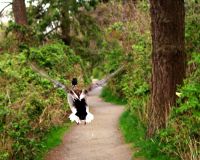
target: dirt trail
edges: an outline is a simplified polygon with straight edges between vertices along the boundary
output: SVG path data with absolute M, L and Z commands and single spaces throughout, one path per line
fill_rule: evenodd
M 94 114 L 95 118 L 90 124 L 84 125 L 83 124 L 79 125 L 74 125 L 69 132 L 65 134 L 62 144 L 51 151 L 49 153 L 46 158 L 46 160 L 131 160 L 131 151 L 129 145 L 125 144 L 121 135 L 119 131 L 118 122 L 119 117 L 123 111 L 123 107 L 114 105 L 103 101 L 97 96 L 100 91 L 100 89 L 94 92 L 92 96 L 88 97 L 87 101 L 90 107 L 91 112 Z

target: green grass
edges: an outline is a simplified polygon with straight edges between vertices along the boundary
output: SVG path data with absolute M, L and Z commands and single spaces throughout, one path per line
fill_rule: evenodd
M 138 148 L 139 148 L 139 151 L 133 155 L 136 157 L 144 157 L 148 160 L 176 160 L 175 158 L 169 157 L 165 154 L 160 151 L 158 146 L 163 144 L 159 144 L 158 140 L 154 139 L 146 139 L 145 136 L 146 131 L 145 127 L 139 120 L 135 115 L 128 111 L 126 111 L 121 115 L 120 120 L 120 127 L 121 131 L 125 138 L 125 140 L 127 143 L 131 143 L 133 147 Z
M 105 87 L 104 87 L 100 96 L 105 100 L 103 101 L 109 102 L 120 105 L 124 105 L 127 104 L 126 100 L 120 97 L 118 97 L 115 95 L 113 95 L 111 91 Z
M 134 157 L 143 157 L 147 160 L 177 160 L 177 159 L 170 157 L 160 151 L 159 146 L 162 145 L 156 138 L 150 139 L 145 138 L 146 130 L 145 125 L 140 121 L 138 117 L 129 111 L 125 111 L 121 116 L 119 121 L 120 129 L 123 135 L 126 142 L 126 143 L 130 143 L 133 147 L 139 149 L 139 151 L 133 154 Z M 126 101 L 121 98 L 114 96 L 110 90 L 106 88 L 104 88 L 102 92 L 101 96 L 105 101 L 110 102 L 116 104 L 126 105 L 127 103 Z
M 40 155 L 39 153 L 35 159 L 36 160 L 43 160 L 48 151 L 49 151 L 57 146 L 61 144 L 62 140 L 62 139 L 64 135 L 69 129 L 71 125 L 71 123 L 69 122 L 67 122 L 63 125 L 54 127 L 51 129 L 49 131 L 46 135 L 44 139 L 41 142 L 41 146 L 42 146 L 40 150 Z

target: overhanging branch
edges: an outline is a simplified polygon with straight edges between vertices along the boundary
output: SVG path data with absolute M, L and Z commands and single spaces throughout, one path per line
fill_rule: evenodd
M 6 8 L 10 6 L 11 4 L 12 6 L 12 2 L 8 2 L 10 3 L 6 5 L 0 12 L 0 16 L 1 18 L 2 14 Z
M 53 28 L 48 32 L 44 34 L 44 37 L 48 36 L 48 35 L 60 27 L 61 26 L 57 26 Z

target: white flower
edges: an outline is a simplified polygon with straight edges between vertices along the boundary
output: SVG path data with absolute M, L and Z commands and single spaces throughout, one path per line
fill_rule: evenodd
M 182 97 L 181 96 L 182 93 L 176 92 L 176 94 L 178 97 Z

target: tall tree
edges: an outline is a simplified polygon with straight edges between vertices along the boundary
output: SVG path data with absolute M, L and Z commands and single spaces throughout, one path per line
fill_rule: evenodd
M 13 6 L 12 4 L 14 17 L 15 18 L 15 22 L 20 25 L 27 25 L 27 19 L 26 10 L 25 1 L 23 0 L 13 0 Z
M 62 31 L 61 35 L 62 33 L 61 37 L 64 43 L 68 45 L 70 44 L 70 13 L 69 15 L 70 9 L 69 11 L 70 5 L 70 1 L 71 1 L 73 0 L 68 0 L 68 2 L 65 2 L 61 3 L 60 11 L 61 13 L 61 18 L 60 23 L 61 21 L 61 33 Z
M 152 52 L 152 81 L 151 100 L 151 104 L 149 108 L 148 119 L 148 125 L 147 136 L 151 137 L 158 129 L 166 127 L 168 117 L 171 107 L 175 105 L 176 96 L 175 94 L 177 86 L 182 83 L 185 75 L 185 65 L 186 57 L 184 51 L 184 19 L 185 15 L 184 0 L 150 0 L 151 9 L 150 7 L 152 34 L 152 43 L 153 47 Z
M 51 35 L 55 34 L 59 36 L 63 41 L 65 44 L 69 45 L 71 41 L 73 35 L 70 35 L 70 33 L 75 33 L 76 28 L 71 25 L 75 24 L 71 22 L 79 23 L 79 20 L 77 15 L 81 13 L 84 9 L 87 10 L 94 8 L 98 4 L 97 1 L 93 0 L 88 1 L 78 0 L 80 1 L 72 0 L 40 0 L 42 1 L 34 0 L 29 0 L 30 4 L 27 8 L 29 24 L 30 26 L 34 26 L 33 28 L 37 29 L 37 32 L 39 32 L 41 36 L 41 40 L 48 36 L 50 37 Z M 33 3 L 36 2 L 38 3 Z
M 70 12 L 72 17 L 72 13 L 77 11 L 77 6 L 78 8 L 76 0 L 66 0 L 68 1 L 62 0 L 58 0 L 60 3 L 60 11 L 61 15 L 60 15 L 61 31 L 61 35 L 62 33 L 61 37 L 64 43 L 68 45 L 69 45 L 71 40 L 70 33 L 71 22 L 70 17 Z

